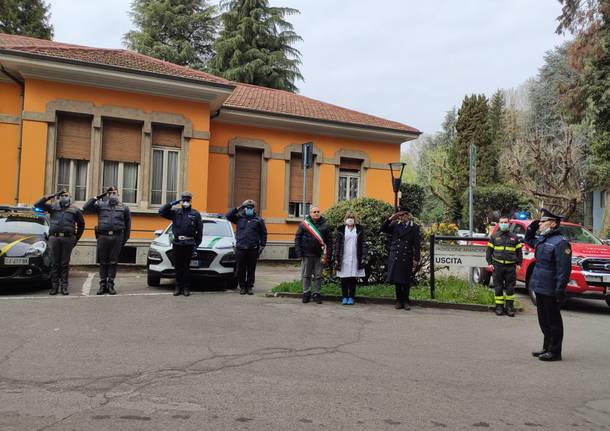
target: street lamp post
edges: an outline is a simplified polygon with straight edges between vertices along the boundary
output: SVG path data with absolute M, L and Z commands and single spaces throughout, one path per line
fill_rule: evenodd
M 401 180 L 406 163 L 402 162 L 395 162 L 393 163 L 389 163 L 390 171 L 392 179 L 392 186 L 394 194 L 394 206 L 396 212 L 398 209 L 398 196 L 400 189 L 401 184 Z

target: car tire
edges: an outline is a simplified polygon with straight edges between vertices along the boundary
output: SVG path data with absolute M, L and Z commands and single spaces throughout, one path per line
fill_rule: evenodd
M 486 269 L 488 268 L 480 267 L 475 267 L 473 270 L 473 281 L 478 284 L 485 285 L 483 286 L 488 286 L 490 285 L 491 277 L 491 273 Z
M 150 272 L 148 272 L 147 277 L 147 283 L 149 287 L 156 287 L 160 286 L 160 284 L 161 278 L 158 276 Z

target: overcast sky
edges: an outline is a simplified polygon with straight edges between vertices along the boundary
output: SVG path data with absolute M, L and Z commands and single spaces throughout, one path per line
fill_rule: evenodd
M 516 87 L 534 74 L 542 64 L 544 52 L 563 42 L 554 32 L 561 6 L 558 0 L 376 0 L 270 0 L 273 5 L 295 7 L 302 13 L 289 18 L 304 41 L 296 47 L 302 52 L 304 82 L 297 83 L 301 94 L 321 100 L 408 124 L 428 133 L 438 131 L 446 111 L 460 104 L 465 94 L 480 93 L 491 95 L 496 89 Z M 132 28 L 128 13 L 130 0 L 50 0 L 55 40 L 98 47 L 121 48 L 122 35 Z

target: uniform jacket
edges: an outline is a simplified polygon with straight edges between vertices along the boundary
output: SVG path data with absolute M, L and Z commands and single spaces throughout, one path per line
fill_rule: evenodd
M 241 249 L 255 249 L 266 246 L 267 238 L 267 229 L 263 218 L 255 214 L 252 216 L 247 216 L 244 212 L 240 212 L 238 208 L 233 208 L 226 213 L 225 216 L 228 220 L 235 224 L 237 228 L 236 237 L 236 248 Z
M 421 235 L 419 226 L 411 221 L 404 223 L 394 220 L 390 222 L 387 218 L 381 225 L 381 230 L 390 235 L 390 243 L 387 272 L 387 276 L 386 280 L 391 283 L 400 284 L 405 284 L 410 283 L 413 270 L 413 260 L 420 260 Z
M 201 243 L 203 231 L 203 225 L 200 213 L 196 209 L 172 208 L 172 203 L 167 203 L 158 210 L 160 215 L 172 221 L 173 244 L 185 246 L 197 246 Z M 178 236 L 184 236 L 195 239 L 180 240 Z
M 522 251 L 522 245 L 516 235 L 508 231 L 501 231 L 499 230 L 491 236 L 488 242 L 486 252 L 486 259 L 489 264 L 512 264 L 521 265 L 523 256 Z
M 336 230 L 335 241 L 334 255 L 333 259 L 336 265 L 337 271 L 341 270 L 344 252 L 345 226 L 341 226 Z M 357 235 L 357 241 L 356 252 L 358 264 L 358 269 L 364 269 L 364 259 L 366 255 L 365 233 L 363 227 L 357 223 L 355 227 Z
M 318 240 L 300 223 L 295 236 L 295 253 L 298 258 L 305 257 L 322 257 L 322 248 Z M 316 223 L 312 221 L 320 233 L 326 245 L 328 256 L 332 256 L 332 239 L 330 227 L 326 222 L 325 217 L 320 217 Z
M 536 239 L 534 229 L 530 229 L 531 225 L 526 232 L 525 240 L 530 246 L 535 247 L 535 258 L 536 262 L 529 282 L 532 286 L 535 293 L 544 295 L 553 296 L 557 294 L 564 294 L 571 272 L 571 261 L 572 253 L 570 244 L 557 228 L 545 235 L 541 235 Z
M 105 232 L 112 231 L 114 232 L 123 231 L 123 242 L 126 242 L 130 238 L 131 222 L 131 217 L 129 207 L 120 202 L 116 205 L 112 205 L 106 200 L 98 200 L 95 198 L 90 198 L 85 204 L 83 208 L 84 211 L 98 214 L 98 224 L 97 228 L 101 231 Z
M 45 197 L 43 197 L 34 204 L 35 207 L 42 209 L 50 214 L 50 223 L 49 234 L 62 233 L 75 237 L 75 242 L 77 242 L 83 234 L 85 226 L 84 218 L 81 210 L 77 207 L 71 204 L 65 207 L 56 201 L 53 205 L 49 205 Z

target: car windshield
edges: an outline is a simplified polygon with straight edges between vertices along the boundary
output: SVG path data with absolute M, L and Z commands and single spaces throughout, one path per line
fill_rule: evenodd
M 232 232 L 229 222 L 223 221 L 203 220 L 203 235 L 205 236 L 228 237 L 232 237 Z M 164 233 L 170 233 L 172 225 L 170 224 L 166 229 Z
M 46 218 L 43 216 L 24 214 L 2 214 L 0 217 L 0 233 L 10 233 L 27 234 L 44 235 L 47 231 L 48 226 Z
M 232 237 L 232 232 L 229 223 L 222 221 L 218 222 L 209 220 L 203 220 L 203 236 Z
M 602 241 L 590 232 L 582 227 L 578 226 L 564 226 L 566 225 L 560 227 L 560 230 L 569 242 L 602 245 Z

